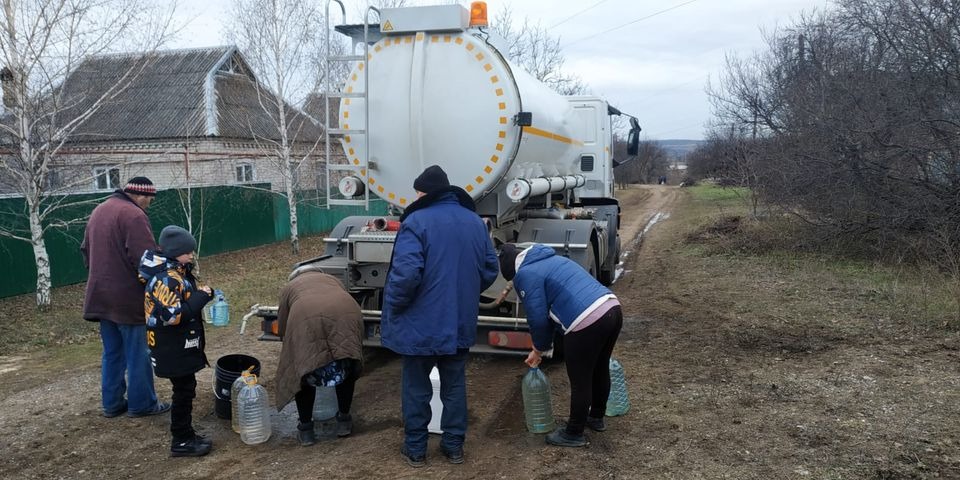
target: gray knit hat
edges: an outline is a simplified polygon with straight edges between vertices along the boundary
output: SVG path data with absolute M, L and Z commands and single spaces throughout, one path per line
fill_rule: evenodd
M 172 259 L 184 254 L 194 252 L 197 246 L 197 243 L 193 236 L 184 228 L 174 225 L 170 225 L 162 229 L 160 234 L 159 243 L 160 248 L 166 257 Z

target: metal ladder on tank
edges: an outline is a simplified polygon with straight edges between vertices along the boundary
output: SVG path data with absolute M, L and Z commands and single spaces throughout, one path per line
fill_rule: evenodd
M 327 209 L 335 205 L 362 206 L 369 211 L 370 189 L 365 179 L 369 173 L 369 105 L 367 93 L 369 86 L 369 68 L 363 68 L 362 73 L 364 80 L 364 91 L 348 93 L 333 87 L 331 77 L 331 66 L 339 63 L 360 62 L 368 62 L 370 42 L 380 39 L 379 24 L 370 24 L 370 13 L 376 13 L 379 20 L 379 10 L 368 4 L 365 10 L 364 21 L 361 35 L 359 25 L 346 25 L 346 9 L 341 0 L 327 0 L 325 10 L 324 27 L 324 41 L 325 57 L 323 66 L 324 70 L 324 120 L 325 182 Z M 343 99 L 348 98 L 363 99 L 365 113 L 362 128 L 342 129 L 339 117 L 337 122 L 338 128 L 330 128 L 330 116 L 331 98 Z M 345 163 L 332 163 L 332 149 L 331 140 L 338 140 L 345 136 L 364 137 L 365 148 L 362 156 L 358 157 L 359 164 L 355 165 L 351 164 L 348 152 L 344 151 Z M 351 172 L 359 179 L 363 188 L 363 198 L 333 198 L 333 189 L 338 185 L 331 185 L 331 175 L 343 172 Z M 352 46 L 349 55 L 332 55 L 331 49 L 330 5 L 335 2 L 340 8 L 342 21 L 336 28 L 338 32 L 351 38 Z M 362 55 L 356 54 L 358 43 L 362 45 Z M 376 32 L 371 32 L 370 26 L 378 27 Z

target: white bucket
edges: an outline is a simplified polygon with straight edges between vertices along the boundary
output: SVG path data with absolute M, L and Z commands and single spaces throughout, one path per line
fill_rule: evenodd
M 430 374 L 430 378 L 433 389 L 433 392 L 430 404 L 432 414 L 430 422 L 428 425 L 428 431 L 431 433 L 442 433 L 441 427 L 442 403 L 440 399 L 440 379 L 438 369 L 434 366 Z

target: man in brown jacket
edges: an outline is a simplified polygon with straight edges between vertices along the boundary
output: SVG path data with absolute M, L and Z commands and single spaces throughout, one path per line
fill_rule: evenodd
M 132 418 L 163 413 L 170 409 L 170 404 L 158 401 L 154 387 L 154 378 L 146 342 L 146 329 L 144 303 L 144 287 L 138 279 L 138 267 L 145 250 L 157 250 L 146 211 L 156 194 L 154 184 L 145 177 L 133 177 L 122 190 L 118 189 L 93 211 L 86 227 L 81 249 L 85 263 L 89 271 L 85 294 L 83 319 L 98 322 L 103 348 L 101 371 L 101 385 L 103 416 L 110 418 L 126 413 Z
M 279 333 L 283 340 L 276 376 L 276 408 L 281 409 L 294 397 L 299 415 L 298 435 L 301 445 L 308 446 L 315 443 L 313 412 L 317 386 L 335 386 L 338 406 L 337 421 L 337 436 L 348 436 L 352 431 L 351 407 L 355 382 L 361 370 L 363 325 L 360 307 L 336 278 L 318 271 L 314 266 L 307 264 L 291 272 L 289 283 L 281 290 L 278 313 Z

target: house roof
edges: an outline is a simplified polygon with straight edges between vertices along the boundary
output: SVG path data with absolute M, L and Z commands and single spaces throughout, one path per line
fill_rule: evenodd
M 249 139 L 254 138 L 278 138 L 278 133 L 269 113 L 261 105 L 260 96 L 269 102 L 274 96 L 259 83 L 235 46 L 163 51 L 147 54 L 128 54 L 93 57 L 80 64 L 64 81 L 61 99 L 68 110 L 59 115 L 61 119 L 74 119 L 100 100 L 103 104 L 72 134 L 71 140 L 77 142 L 121 141 L 214 136 L 225 138 Z M 296 132 L 298 141 L 315 141 L 322 133 L 320 126 L 305 114 L 288 105 L 290 132 Z M 127 85 L 122 89 L 117 89 L 117 85 Z

